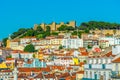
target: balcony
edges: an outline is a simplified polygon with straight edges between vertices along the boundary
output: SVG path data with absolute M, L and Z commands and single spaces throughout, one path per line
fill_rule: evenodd
M 118 79 L 120 79 L 120 71 L 112 71 L 112 73 L 111 78 Z

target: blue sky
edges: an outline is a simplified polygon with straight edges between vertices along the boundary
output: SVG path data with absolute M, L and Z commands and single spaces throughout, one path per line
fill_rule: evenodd
M 120 0 L 0 0 L 0 36 L 0 40 L 5 37 L 6 37 L 10 34 L 16 31 L 20 28 L 28 28 L 33 27 L 34 24 L 40 24 L 41 22 L 50 23 L 54 21 L 59 23 L 60 22 L 62 21 L 67 22 L 71 20 L 75 20 L 77 23 L 77 25 L 80 25 L 81 22 L 86 22 L 92 20 L 100 21 L 113 22 L 120 23 Z

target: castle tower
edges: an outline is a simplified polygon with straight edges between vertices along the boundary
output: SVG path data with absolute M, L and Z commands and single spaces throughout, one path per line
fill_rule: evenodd
M 54 31 L 56 30 L 56 23 L 54 21 L 51 25 L 51 30 Z
M 34 24 L 34 28 L 32 29 L 37 30 L 38 25 L 36 24 Z
M 76 26 L 76 22 L 74 21 L 70 21 L 69 24 L 69 26 L 71 26 L 75 28 Z

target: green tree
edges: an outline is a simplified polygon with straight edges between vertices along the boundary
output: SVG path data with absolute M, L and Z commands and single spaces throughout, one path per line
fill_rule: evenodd
M 76 29 L 71 26 L 67 26 L 66 28 L 65 26 L 65 30 L 72 31 Z
M 89 29 L 85 29 L 84 31 L 85 33 L 89 33 Z
M 65 31 L 67 29 L 64 29 L 68 26 L 64 25 L 62 25 L 57 29 L 60 31 Z
M 39 34 L 38 36 L 37 34 L 37 39 L 39 39 L 44 38 L 43 34 Z
M 61 45 L 60 44 L 59 49 L 63 49 L 63 46 Z
M 41 26 L 38 26 L 36 31 L 39 33 L 43 32 L 44 31 Z
M 86 65 L 87 61 L 86 60 L 83 61 Z
M 31 29 L 27 31 L 25 35 L 28 36 L 35 36 L 35 31 L 32 29 Z
M 45 34 L 46 36 L 50 36 L 50 32 L 51 30 L 50 26 L 46 26 L 46 30 Z
M 35 58 L 35 54 L 33 54 L 33 58 Z
M 88 44 L 87 48 L 90 49 L 93 47 L 89 45 Z
M 46 31 L 50 32 L 51 30 L 50 26 L 46 26 Z
M 5 58 L 12 58 L 12 56 L 10 55 Z
M 52 32 L 51 35 L 56 35 L 54 36 L 58 35 L 58 32 Z
M 24 48 L 25 53 L 26 52 L 35 52 L 35 49 L 33 45 L 32 44 L 30 44 L 28 45 Z
M 3 42 L 3 46 L 6 47 L 8 38 L 5 38 L 1 41 Z
M 72 34 L 73 35 L 77 35 L 77 31 L 73 31 Z
M 17 31 L 12 33 L 11 38 L 13 39 L 25 33 L 28 29 L 22 28 L 21 28 Z
M 101 21 L 97 22 L 99 21 L 88 21 L 90 22 L 85 22 L 81 23 L 80 27 L 78 28 L 82 30 L 87 29 L 91 29 L 89 30 L 93 29 L 91 30 L 98 29 L 119 29 L 120 28 L 120 24 L 114 23 L 105 22 Z

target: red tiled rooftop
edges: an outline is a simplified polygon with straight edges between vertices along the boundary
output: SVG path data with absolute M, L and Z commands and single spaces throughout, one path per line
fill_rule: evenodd
M 118 57 L 118 58 L 112 61 L 114 63 L 120 63 L 120 57 Z
M 81 54 L 79 55 L 84 56 L 88 56 L 88 52 L 81 52 Z
M 84 71 L 80 71 L 76 73 L 83 74 L 84 74 Z
M 55 78 L 55 75 L 53 74 L 48 74 L 43 76 L 45 76 L 45 78 Z
M 18 71 L 21 72 L 39 72 L 43 71 L 50 72 L 50 68 L 48 67 L 46 68 L 18 68 Z
M 43 78 L 42 73 L 39 73 L 38 75 L 33 78 Z
M 12 72 L 12 70 L 3 70 L 0 72 Z
M 6 58 L 6 60 L 15 60 L 15 58 Z

